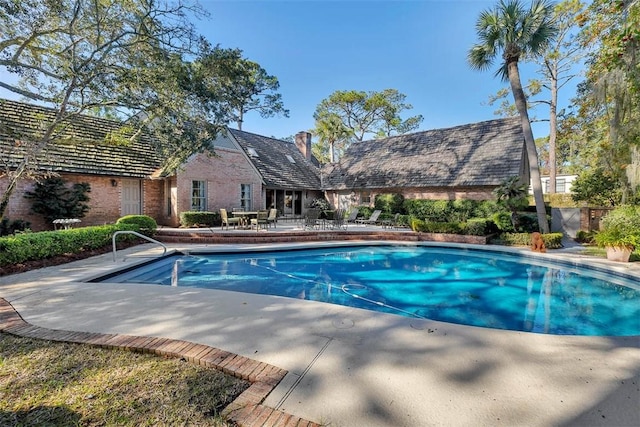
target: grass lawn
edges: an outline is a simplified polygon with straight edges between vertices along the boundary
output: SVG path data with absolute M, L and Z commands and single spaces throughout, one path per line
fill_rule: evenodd
M 248 387 L 248 383 L 215 370 L 192 364 L 182 360 L 132 352 L 124 350 L 104 349 L 81 344 L 63 343 L 17 337 L 0 332 L 0 425 L 94 426 L 103 425 L 158 426 L 192 425 L 203 426 L 231 426 L 217 414 Z

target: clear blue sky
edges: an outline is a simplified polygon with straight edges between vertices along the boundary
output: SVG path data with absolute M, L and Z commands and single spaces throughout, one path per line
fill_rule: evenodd
M 475 24 L 481 11 L 493 7 L 498 0 L 351 0 L 199 0 L 200 5 L 209 12 L 210 17 L 194 21 L 198 31 L 212 43 L 227 48 L 241 48 L 245 57 L 259 63 L 268 73 L 278 77 L 285 107 L 290 111 L 290 117 L 261 118 L 257 112 L 250 112 L 245 118 L 243 130 L 267 136 L 283 138 L 314 127 L 313 114 L 317 105 L 336 90 L 380 91 L 387 88 L 396 89 L 407 96 L 406 101 L 414 106 L 402 116 L 421 114 L 424 118 L 420 130 L 453 126 L 496 118 L 493 112 L 496 108 L 486 104 L 489 96 L 507 85 L 494 76 L 497 65 L 485 72 L 471 70 L 466 61 L 467 52 L 476 41 Z M 566 107 L 575 90 L 575 85 L 569 85 L 560 93 L 559 108 Z M 535 75 L 535 65 L 520 64 L 523 83 Z M 548 124 L 534 124 L 534 137 L 548 136 Z M 0 78 L 15 82 L 15 76 L 1 69 Z M 0 97 L 19 99 L 16 95 L 0 89 Z M 537 114 L 541 118 L 545 112 L 541 109 Z
M 245 57 L 259 63 L 269 73 L 278 77 L 285 107 L 290 110 L 290 117 L 261 118 L 256 111 L 248 114 L 243 125 L 244 130 L 268 136 L 285 137 L 314 127 L 313 114 L 319 102 L 337 90 L 378 91 L 393 87 L 408 96 L 406 101 L 415 107 L 404 116 L 420 114 L 425 118 L 419 130 L 452 126 L 496 118 L 493 106 L 486 105 L 487 97 L 506 85 L 493 76 L 497 65 L 490 71 L 481 72 L 470 69 L 466 61 L 467 52 L 476 41 L 475 24 L 481 11 L 493 7 L 497 1 L 467 0 L 438 1 L 434 0 L 387 0 L 383 1 L 291 0 L 201 0 L 200 4 L 212 15 L 207 19 L 196 22 L 198 29 L 211 42 L 225 47 L 242 49 Z M 534 125 L 535 137 L 548 136 L 547 124 Z M 523 64 L 521 68 L 523 82 L 533 75 L 534 67 Z M 575 94 L 565 92 L 563 99 L 567 100 Z M 561 100 L 560 108 L 568 103 Z

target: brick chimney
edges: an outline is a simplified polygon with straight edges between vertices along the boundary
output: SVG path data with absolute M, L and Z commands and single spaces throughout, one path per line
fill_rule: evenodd
M 311 160 L 312 153 L 311 150 L 311 140 L 312 136 L 310 132 L 302 131 L 295 134 L 295 143 L 297 147 L 303 155 L 307 160 Z

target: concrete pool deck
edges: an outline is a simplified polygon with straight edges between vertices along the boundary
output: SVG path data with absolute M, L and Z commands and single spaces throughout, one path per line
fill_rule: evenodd
M 317 423 L 342 426 L 640 426 L 640 337 L 599 337 L 559 336 L 479 328 L 396 316 L 304 300 L 201 289 L 85 282 L 91 277 L 159 255 L 158 248 L 148 244 L 118 251 L 118 263 L 113 263 L 112 254 L 0 278 L 0 297 L 5 298 L 30 324 L 53 329 L 172 338 L 212 346 L 287 370 L 286 376 L 263 402 L 269 406 Z M 608 266 L 640 277 L 640 264 L 611 264 L 568 251 L 553 251 L 546 255 Z M 171 245 L 171 249 L 197 248 L 202 249 L 225 248 L 225 245 Z M 230 245 L 234 248 L 282 246 L 278 245 Z

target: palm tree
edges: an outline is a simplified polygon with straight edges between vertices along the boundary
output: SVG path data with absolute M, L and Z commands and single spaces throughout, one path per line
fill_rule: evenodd
M 484 70 L 491 66 L 496 57 L 500 52 L 503 62 L 495 75 L 509 81 L 517 110 L 520 115 L 525 141 L 539 226 L 542 233 L 548 233 L 549 229 L 544 202 L 536 146 L 528 114 L 526 97 L 522 87 L 518 65 L 519 58 L 528 58 L 541 55 L 556 35 L 558 31 L 553 21 L 553 4 L 542 0 L 535 0 L 528 11 L 519 0 L 500 1 L 494 9 L 482 11 L 476 24 L 476 30 L 480 42 L 472 47 L 468 54 L 468 61 L 472 68 Z
M 346 141 L 353 136 L 353 131 L 349 128 L 345 126 L 341 118 L 336 113 L 326 113 L 322 114 L 315 114 L 316 125 L 313 132 L 318 138 L 320 142 L 328 145 L 329 149 L 329 158 L 331 163 L 335 163 L 335 154 L 336 146 Z
M 527 199 L 527 184 L 522 182 L 517 175 L 506 180 L 492 192 L 497 198 L 511 213 L 511 220 L 513 227 L 516 232 L 519 230 L 519 223 L 518 210 L 521 209 L 528 204 Z

